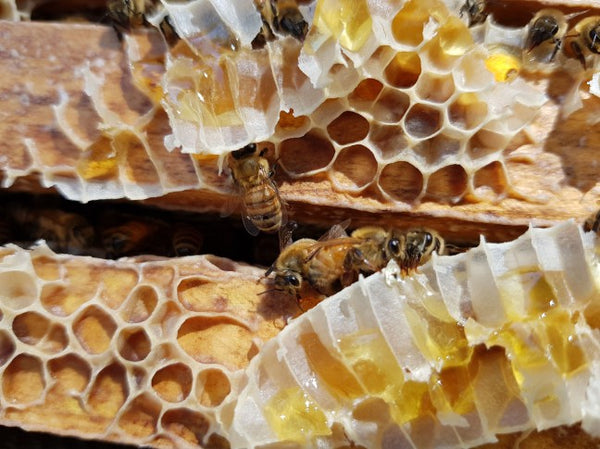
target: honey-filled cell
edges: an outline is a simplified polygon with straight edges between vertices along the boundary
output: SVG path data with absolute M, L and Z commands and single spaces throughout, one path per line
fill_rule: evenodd
M 398 52 L 392 60 L 387 66 L 384 71 L 384 78 L 393 87 L 406 89 L 415 85 L 421 74 L 421 61 L 417 52 Z

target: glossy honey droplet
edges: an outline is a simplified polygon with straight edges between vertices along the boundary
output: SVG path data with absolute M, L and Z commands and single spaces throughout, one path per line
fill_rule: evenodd
M 474 44 L 472 36 L 469 30 L 463 22 L 457 17 L 452 16 L 439 28 L 438 33 L 440 46 L 445 53 L 450 56 L 460 56 L 466 53 Z

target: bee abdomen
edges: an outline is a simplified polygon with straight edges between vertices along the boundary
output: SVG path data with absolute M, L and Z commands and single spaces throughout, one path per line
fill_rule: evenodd
M 255 186 L 247 191 L 245 196 L 246 212 L 249 218 L 258 229 L 264 232 L 275 232 L 280 228 L 282 221 L 282 210 L 278 195 L 274 188 L 270 186 Z
M 172 241 L 173 250 L 176 256 L 187 256 L 197 254 L 199 254 L 202 248 L 204 239 L 202 235 L 194 227 L 181 225 L 176 228 L 173 234 Z

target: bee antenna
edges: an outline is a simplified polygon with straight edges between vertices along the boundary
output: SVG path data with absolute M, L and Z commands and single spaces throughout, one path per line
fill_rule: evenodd
M 275 269 L 275 265 L 273 264 L 266 270 L 264 274 L 259 280 L 259 281 L 268 277 Z

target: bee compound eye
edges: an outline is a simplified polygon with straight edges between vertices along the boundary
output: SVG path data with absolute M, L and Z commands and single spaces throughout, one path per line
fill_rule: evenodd
M 400 251 L 400 244 L 398 240 L 399 239 L 393 238 L 388 243 L 388 248 L 393 255 L 398 255 Z
M 290 285 L 294 286 L 295 287 L 299 287 L 300 283 L 299 279 L 294 275 L 286 275 L 285 277 L 285 281 Z
M 433 236 L 428 232 L 426 233 L 425 234 L 425 241 L 426 245 L 430 245 L 431 244 L 433 240 Z

